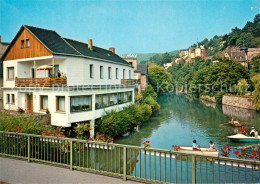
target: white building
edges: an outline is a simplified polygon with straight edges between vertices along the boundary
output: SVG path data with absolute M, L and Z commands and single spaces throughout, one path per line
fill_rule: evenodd
M 88 40 L 88 44 L 61 37 L 55 31 L 38 28 L 30 26 L 22 26 L 13 40 L 10 46 L 3 56 L 4 82 L 3 86 L 4 98 L 4 109 L 9 110 L 16 110 L 20 107 L 29 113 L 45 113 L 49 111 L 51 115 L 51 124 L 57 126 L 70 127 L 72 123 L 89 121 L 92 129 L 91 136 L 94 136 L 94 129 L 95 119 L 100 118 L 104 111 L 115 108 L 119 110 L 134 101 L 134 85 L 129 85 L 133 79 L 134 71 L 132 66 L 116 54 L 114 47 L 107 50 L 92 45 L 92 40 Z

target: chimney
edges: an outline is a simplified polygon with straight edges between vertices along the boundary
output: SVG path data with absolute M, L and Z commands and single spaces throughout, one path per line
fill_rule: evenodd
M 92 39 L 89 39 L 88 42 L 88 49 L 93 50 Z
M 115 53 L 115 48 L 109 48 L 109 52 L 110 51 L 113 53 Z

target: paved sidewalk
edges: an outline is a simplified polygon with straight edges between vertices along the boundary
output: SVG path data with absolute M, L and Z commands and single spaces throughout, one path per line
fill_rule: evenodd
M 102 184 L 107 183 L 111 183 L 115 184 L 120 183 L 127 184 L 131 183 L 135 183 L 137 182 L 127 181 L 126 182 L 121 179 L 112 177 L 89 173 L 88 172 L 76 171 L 75 170 L 71 171 L 69 169 L 37 163 L 32 163 L 34 162 L 28 163 L 27 161 L 0 157 L 0 182 L 6 182 L 12 184 L 20 183 L 23 184 L 48 184 L 46 183 L 55 184 L 64 184 L 69 183 L 67 184 L 78 183 L 98 183 Z

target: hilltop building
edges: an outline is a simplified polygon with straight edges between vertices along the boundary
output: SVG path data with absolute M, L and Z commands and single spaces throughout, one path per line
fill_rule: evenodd
M 27 113 L 51 113 L 51 124 L 55 126 L 70 127 L 74 124 L 84 122 L 90 122 L 91 133 L 91 137 L 94 137 L 95 120 L 101 117 L 105 110 L 110 110 L 115 108 L 119 110 L 134 101 L 135 84 L 133 86 L 134 74 L 134 67 L 116 54 L 114 47 L 108 50 L 94 46 L 91 39 L 86 43 L 62 37 L 54 31 L 25 25 L 23 24 L 3 56 L 3 68 L 4 73 L 3 77 L 4 109 L 9 110 L 16 110 L 20 108 L 24 109 Z
M 138 86 L 137 85 L 138 91 L 138 93 L 141 94 L 141 91 L 145 89 L 147 87 L 148 83 L 148 65 L 146 64 L 137 64 L 137 60 L 136 56 L 132 55 L 123 55 L 122 57 L 129 63 L 134 67 L 134 78 L 137 82 Z
M 247 52 L 243 51 L 238 47 L 227 47 L 223 53 L 224 57 L 228 58 L 229 59 L 237 62 L 241 64 L 245 67 L 248 68 L 248 61 L 251 61 L 253 57 L 254 57 L 260 54 L 260 48 L 249 48 L 248 47 Z
M 1 88 L 3 87 L 3 64 L 1 58 L 4 53 L 10 44 L 6 42 L 2 42 L 1 38 L 1 34 L 0 36 L 0 110 L 3 109 L 3 92 Z
M 171 63 L 167 63 L 163 64 L 163 66 L 166 70 L 172 66 L 173 62 L 169 62 Z
M 196 57 L 201 57 L 202 59 L 206 59 L 206 51 L 203 45 L 199 46 L 198 43 L 196 47 L 191 47 L 188 49 L 184 49 L 179 51 L 179 57 L 184 60 L 184 61 L 190 63 L 188 62 L 192 62 Z M 179 62 L 179 60 L 178 60 L 174 62 Z

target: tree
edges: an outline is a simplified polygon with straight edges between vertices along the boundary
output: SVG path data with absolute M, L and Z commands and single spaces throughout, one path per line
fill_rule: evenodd
M 246 33 L 242 33 L 238 39 L 236 41 L 236 45 L 241 47 L 243 45 L 243 41 L 245 41 L 247 47 L 252 47 L 250 48 L 258 47 L 259 43 L 260 43 L 258 38 L 256 38 L 251 34 L 253 33 L 249 33 L 250 32 Z
M 171 82 L 171 74 L 164 69 L 163 67 L 153 64 L 149 64 L 148 67 L 148 79 L 149 83 L 157 93 L 162 92 L 163 92 L 167 91 L 168 87 L 168 86 Z
M 237 86 L 238 94 L 241 95 L 245 95 L 246 91 L 247 91 L 248 87 L 247 81 L 244 79 L 240 79 L 238 82 Z
M 169 53 L 167 52 L 163 54 L 162 53 L 162 58 L 160 62 L 160 65 L 163 66 L 163 64 L 168 63 L 172 62 L 171 61 L 171 57 Z
M 254 23 L 259 23 L 260 21 L 260 14 L 257 14 L 254 18 Z
M 236 44 L 237 39 L 241 38 L 240 37 L 241 31 L 242 30 L 236 27 L 233 29 L 232 28 L 232 32 L 228 35 L 227 42 L 229 46 L 235 46 Z
M 148 98 L 146 97 L 150 96 L 155 100 L 157 100 L 157 93 L 156 93 L 151 85 L 148 85 L 145 90 L 142 91 L 142 95 L 143 99 Z
M 247 23 L 242 30 L 244 33 L 250 33 L 255 37 L 259 37 L 260 35 L 260 23 L 253 23 L 249 21 Z
M 260 55 L 257 56 L 253 58 L 252 59 L 249 64 L 250 64 L 250 70 L 256 73 L 260 72 Z
M 221 59 L 220 62 L 213 64 L 213 63 L 197 71 L 195 74 L 194 80 L 192 82 L 193 84 L 200 85 L 202 86 L 200 92 L 207 90 L 206 92 L 215 94 L 220 91 L 231 92 L 231 86 L 236 85 L 240 79 L 246 79 L 247 83 L 251 86 L 252 82 L 249 77 L 249 73 L 242 65 L 235 62 L 231 60 L 225 59 Z M 253 91 L 253 87 L 248 90 Z

